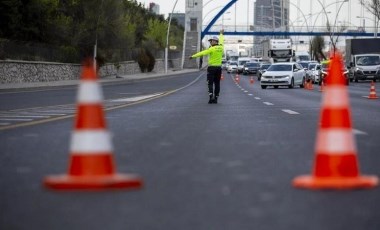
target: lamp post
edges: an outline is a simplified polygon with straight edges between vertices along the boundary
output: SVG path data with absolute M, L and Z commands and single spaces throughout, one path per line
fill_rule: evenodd
M 167 74 L 168 68 L 168 48 L 169 38 L 170 26 L 173 13 L 175 8 L 178 1 L 179 0 L 176 0 L 176 1 L 173 7 L 172 12 L 170 15 L 168 25 L 166 40 L 165 55 L 165 74 Z

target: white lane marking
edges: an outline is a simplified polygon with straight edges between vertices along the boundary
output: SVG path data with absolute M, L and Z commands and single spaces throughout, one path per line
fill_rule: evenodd
M 353 134 L 358 135 L 368 135 L 368 133 L 366 133 L 366 132 L 355 129 L 353 129 Z
M 269 105 L 275 105 L 269 102 L 263 102 L 264 104 Z
M 261 100 L 261 98 L 259 97 L 253 97 L 257 100 Z
M 253 96 L 253 94 L 248 94 L 248 96 Z
M 0 126 L 5 126 L 11 124 L 9 123 L 0 123 Z
M 289 114 L 300 114 L 298 112 L 290 110 L 284 109 L 282 111 Z
M 10 118 L 0 118 L 0 121 L 31 121 L 34 119 L 22 119 L 12 118 L 14 119 Z
M 51 116 L 32 115 L 0 115 L 0 118 L 47 118 Z
M 109 101 L 112 102 L 134 102 L 146 99 L 157 96 L 161 95 L 163 93 L 157 93 L 159 94 L 155 94 L 140 96 L 128 98 L 123 98 L 112 100 Z
M 244 93 L 248 93 L 249 92 L 245 90 Z

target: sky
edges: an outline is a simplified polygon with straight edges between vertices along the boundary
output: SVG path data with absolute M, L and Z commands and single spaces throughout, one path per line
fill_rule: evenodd
M 323 19 L 322 15 L 325 15 L 319 2 L 325 2 L 325 9 L 329 16 L 329 20 L 333 25 L 336 20 L 337 24 L 344 24 L 351 27 L 358 27 L 363 25 L 363 18 L 356 18 L 359 17 L 369 17 L 364 19 L 366 27 L 373 26 L 373 16 L 361 7 L 358 0 L 350 0 L 344 4 L 342 0 L 290 0 L 290 19 L 295 28 L 299 28 L 306 27 L 305 18 L 308 20 L 309 27 L 316 26 L 314 27 L 322 26 Z M 234 5 L 229 9 L 230 13 L 224 16 L 224 24 L 227 25 L 253 25 L 253 3 L 256 0 L 238 0 L 235 7 Z M 204 19 L 204 24 L 206 24 L 231 0 L 203 0 L 204 9 L 203 13 Z M 150 2 L 154 2 L 160 6 L 160 13 L 166 16 L 172 11 L 176 0 L 136 0 L 142 3 L 148 8 Z M 177 12 L 181 13 L 185 12 L 185 0 L 178 0 L 177 4 L 174 10 L 175 14 Z M 342 6 L 339 12 L 338 11 L 341 4 Z M 306 16 L 302 17 L 302 12 Z

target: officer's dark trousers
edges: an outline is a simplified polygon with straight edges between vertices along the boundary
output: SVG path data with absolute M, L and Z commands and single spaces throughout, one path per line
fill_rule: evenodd
M 222 70 L 221 67 L 213 66 L 209 66 L 207 70 L 207 75 L 208 91 L 210 95 L 219 96 L 220 90 L 220 82 Z M 214 88 L 215 85 L 215 90 Z

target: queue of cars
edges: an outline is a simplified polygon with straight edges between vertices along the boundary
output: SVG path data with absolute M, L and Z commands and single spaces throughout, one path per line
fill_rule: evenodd
M 307 82 L 310 82 L 321 85 L 327 75 L 330 62 L 330 60 L 320 62 L 314 61 L 305 61 L 293 62 L 273 63 L 273 64 L 245 58 L 236 61 L 224 61 L 223 67 L 229 73 L 235 73 L 252 74 L 257 76 L 257 80 L 260 81 L 261 88 L 265 89 L 270 86 L 277 88 L 280 86 L 285 86 L 289 88 L 292 88 L 297 85 L 303 88 Z M 346 80 L 346 85 L 347 85 L 354 80 L 348 68 L 343 64 L 342 73 Z

